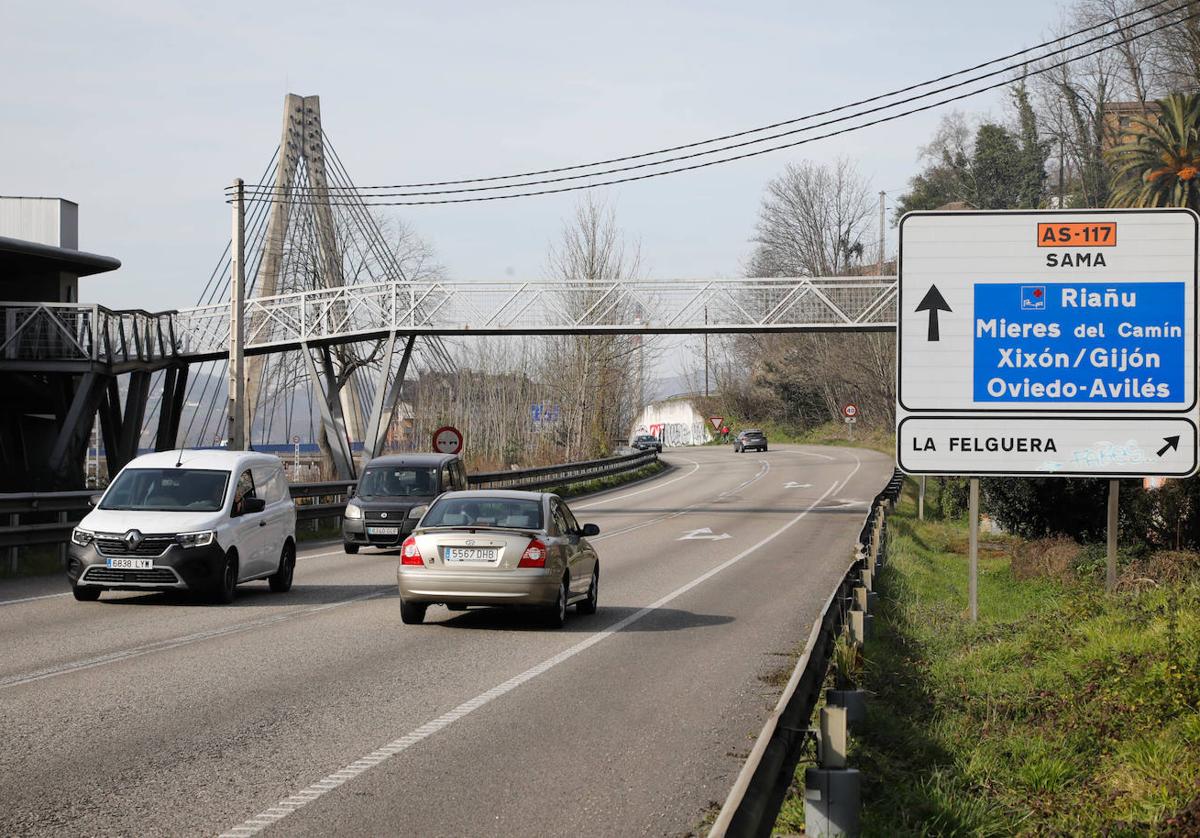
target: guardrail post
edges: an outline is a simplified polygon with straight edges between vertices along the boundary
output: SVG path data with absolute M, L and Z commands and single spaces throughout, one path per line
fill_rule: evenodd
M 843 707 L 827 705 L 820 710 L 820 723 L 818 745 L 818 760 L 822 768 L 847 768 L 848 743 L 847 710 Z
M 857 836 L 860 831 L 859 819 L 861 778 L 859 772 L 853 768 L 831 769 L 811 767 L 805 770 L 805 834 L 811 836 Z
M 60 567 L 65 570 L 67 566 L 67 541 L 61 541 L 58 546 L 58 552 Z M 57 513 L 57 522 L 61 525 L 66 526 L 69 521 L 67 510 L 62 510 Z
M 9 557 L 10 569 L 13 575 L 17 574 L 19 562 L 19 546 L 13 545 L 8 549 Z M 9 516 L 9 526 L 14 529 L 18 528 L 20 524 L 20 513 L 12 512 Z

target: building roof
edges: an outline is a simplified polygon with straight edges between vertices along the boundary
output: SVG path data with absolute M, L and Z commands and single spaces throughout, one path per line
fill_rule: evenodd
M 42 269 L 53 268 L 81 276 L 90 275 L 115 270 L 121 266 L 121 262 L 116 258 L 19 239 L 0 236 L 0 264 L 9 265 L 16 267 L 27 266 Z

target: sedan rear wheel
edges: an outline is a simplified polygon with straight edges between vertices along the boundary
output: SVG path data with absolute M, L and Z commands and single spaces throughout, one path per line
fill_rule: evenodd
M 576 606 L 578 613 L 588 615 L 595 614 L 598 608 L 598 595 L 599 573 L 597 564 L 593 572 L 586 599 L 579 602 Z
M 546 614 L 546 621 L 548 626 L 552 628 L 561 628 L 565 625 L 569 592 L 568 581 L 565 576 L 561 581 L 559 586 L 557 600 L 549 609 Z
M 403 624 L 421 624 L 424 620 L 428 605 L 427 603 L 420 603 L 408 602 L 401 600 L 400 607 L 401 617 Z

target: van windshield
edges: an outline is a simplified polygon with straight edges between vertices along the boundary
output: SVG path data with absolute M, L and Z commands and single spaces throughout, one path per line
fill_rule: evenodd
M 177 468 L 126 469 L 119 474 L 99 505 L 100 510 L 178 511 L 214 512 L 223 509 L 230 471 Z
M 357 496 L 374 497 L 407 497 L 412 496 L 429 497 L 437 494 L 437 467 L 388 466 L 367 467 L 360 481 L 357 492 Z

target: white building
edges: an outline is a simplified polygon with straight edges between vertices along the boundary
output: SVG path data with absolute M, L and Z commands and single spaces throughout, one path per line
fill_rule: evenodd
M 689 399 L 683 398 L 675 398 L 652 403 L 646 406 L 635 421 L 630 438 L 640 434 L 650 434 L 662 439 L 664 446 L 691 446 L 704 444 L 712 439 L 707 417 L 698 411 Z

